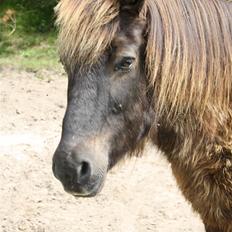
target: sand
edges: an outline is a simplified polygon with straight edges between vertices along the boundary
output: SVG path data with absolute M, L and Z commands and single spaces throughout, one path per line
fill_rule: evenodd
M 0 68 L 0 75 L 0 212 L 0 232 L 16 232 L 20 231 L 37 232 L 141 232 L 149 231 L 166 232 L 204 232 L 203 225 L 197 214 L 193 212 L 190 205 L 184 199 L 177 187 L 168 164 L 163 155 L 158 153 L 152 146 L 148 145 L 142 158 L 136 158 L 129 160 L 113 170 L 109 173 L 104 187 L 101 193 L 94 198 L 76 198 L 64 192 L 62 186 L 54 177 L 52 171 L 52 155 L 60 139 L 61 125 L 66 103 L 66 92 L 67 80 L 64 74 L 44 70 L 40 73 L 21 71 L 11 68 Z

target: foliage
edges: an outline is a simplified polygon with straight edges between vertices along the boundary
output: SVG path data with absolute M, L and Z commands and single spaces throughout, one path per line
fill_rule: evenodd
M 56 0 L 0 0 L 0 65 L 9 64 L 37 69 L 44 67 L 55 67 L 58 63 L 55 40 L 56 42 L 56 32 L 54 28 L 54 13 L 53 9 L 56 4 Z
M 20 29 L 25 31 L 28 32 L 38 32 L 42 33 L 50 31 L 54 26 L 54 11 L 53 9 L 56 4 L 57 0 L 38 0 L 34 1 L 28 0 L 4 0 L 0 7 L 0 11 L 4 12 L 4 10 L 11 9 L 15 12 L 17 23 L 20 27 Z
M 22 49 L 18 49 L 17 51 L 18 52 L 5 54 L 0 56 L 0 67 L 3 66 L 11 66 L 29 71 L 36 72 L 42 69 L 51 69 L 59 71 L 62 69 L 61 66 L 58 61 L 58 57 L 56 49 L 54 44 L 52 44 L 48 41 L 41 42 L 39 46 L 33 46 Z

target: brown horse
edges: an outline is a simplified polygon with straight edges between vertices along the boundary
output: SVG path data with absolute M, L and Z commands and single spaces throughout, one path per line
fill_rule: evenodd
M 145 142 L 149 139 L 162 150 L 172 166 L 173 173 L 184 196 L 191 202 L 193 207 L 201 216 L 207 232 L 232 232 L 232 2 L 227 0 L 60 0 L 56 10 L 58 17 L 57 22 L 60 29 L 59 43 L 61 59 L 69 77 L 67 108 L 63 123 L 62 137 L 53 159 L 53 170 L 55 175 L 62 183 L 66 191 L 77 196 L 92 196 L 99 192 L 103 184 L 107 171 L 128 153 L 132 155 L 137 154 L 142 150 Z

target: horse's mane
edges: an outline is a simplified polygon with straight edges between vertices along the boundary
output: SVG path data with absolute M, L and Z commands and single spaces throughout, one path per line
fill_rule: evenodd
M 180 114 L 185 113 L 190 109 L 197 109 L 198 112 L 203 112 L 206 107 L 218 107 L 222 110 L 227 108 L 231 102 L 232 92 L 232 4 L 222 0 L 173 0 L 169 1 L 161 0 L 149 0 L 148 4 L 150 16 L 149 23 L 150 27 L 150 31 L 148 35 L 147 56 L 147 69 L 149 73 L 151 84 L 155 86 L 156 102 L 158 111 L 166 111 Z
M 77 63 L 80 65 L 91 64 L 97 61 L 100 56 L 110 44 L 117 30 L 118 26 L 117 18 L 119 13 L 118 10 L 118 5 L 113 0 L 61 0 L 55 9 L 57 16 L 57 24 L 60 29 L 59 42 L 59 49 L 61 57 L 72 69 Z
M 232 3 L 227 0 L 146 0 L 141 15 L 146 16 L 148 30 L 147 35 L 146 64 L 147 76 L 152 87 L 153 85 L 156 111 L 157 114 L 161 115 L 166 112 L 170 115 L 178 115 L 194 112 L 202 115 L 206 110 L 210 111 L 215 109 L 229 113 L 232 103 Z M 96 62 L 101 54 L 110 44 L 118 28 L 119 22 L 119 5 L 117 0 L 61 0 L 56 9 L 58 17 L 57 22 L 60 28 L 60 48 L 61 56 L 65 59 L 68 64 L 73 65 L 76 63 L 88 64 Z

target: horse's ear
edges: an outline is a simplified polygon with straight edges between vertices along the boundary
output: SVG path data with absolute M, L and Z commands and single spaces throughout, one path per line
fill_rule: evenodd
M 145 0 L 120 0 L 120 12 L 123 13 L 121 12 L 126 12 L 130 14 L 131 15 L 137 16 L 140 12 L 144 4 Z

